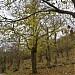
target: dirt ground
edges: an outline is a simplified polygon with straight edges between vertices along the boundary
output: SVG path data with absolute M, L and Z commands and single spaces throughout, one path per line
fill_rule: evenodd
M 58 63 L 56 64 L 56 66 L 50 68 L 47 67 L 47 65 L 46 65 L 46 60 L 45 57 L 43 57 L 43 62 L 40 62 L 37 60 L 37 74 L 32 74 L 32 70 L 31 70 L 31 60 L 29 59 L 28 60 L 21 61 L 20 68 L 19 71 L 16 71 L 16 72 L 12 72 L 12 65 L 11 67 L 10 70 L 7 70 L 6 73 L 2 75 L 75 75 L 75 50 L 73 50 L 72 52 L 70 52 L 69 56 L 70 55 L 69 58 L 70 60 L 66 60 L 66 56 L 63 58 L 60 56 L 60 57 L 58 57 Z M 51 62 L 51 65 L 54 65 L 54 57 L 52 56 L 52 62 Z M 66 55 L 66 54 L 65 54 Z
M 46 61 L 42 62 L 38 62 L 37 65 L 37 74 L 32 74 L 31 67 L 31 61 L 30 60 L 26 60 L 22 63 L 21 63 L 19 71 L 13 72 L 12 71 L 12 67 L 9 71 L 8 70 L 6 74 L 3 75 L 75 75 L 75 64 L 74 63 L 70 63 L 64 64 L 66 63 L 62 64 L 57 64 L 57 66 L 51 68 L 47 68 L 46 63 Z

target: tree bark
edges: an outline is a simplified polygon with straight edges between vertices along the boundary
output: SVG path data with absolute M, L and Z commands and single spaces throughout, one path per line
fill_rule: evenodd
M 46 56 L 47 62 L 47 66 L 50 66 L 51 56 L 50 57 L 50 52 L 49 41 L 49 35 L 48 26 L 47 28 L 47 45 Z
M 67 61 L 69 58 L 69 52 L 70 51 L 66 50 L 67 56 Z
M 31 55 L 32 59 L 31 57 L 32 67 L 32 73 L 37 73 L 36 62 L 36 48 L 34 46 L 31 51 Z
M 58 53 L 56 43 L 57 45 L 56 39 L 57 35 L 55 31 L 54 40 L 55 40 L 54 44 L 55 48 L 55 65 L 57 63 L 57 59 Z M 54 24 L 54 31 L 56 27 Z
M 47 63 L 47 66 L 50 66 L 51 57 L 50 54 L 50 49 L 48 44 L 46 54 Z

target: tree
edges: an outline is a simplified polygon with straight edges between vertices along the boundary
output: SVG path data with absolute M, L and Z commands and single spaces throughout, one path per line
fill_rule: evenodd
M 39 47 L 42 43 L 41 44 L 42 40 L 46 40 L 45 41 L 45 44 L 43 45 L 45 45 L 47 49 L 46 48 L 47 52 L 47 63 L 50 64 L 50 59 L 51 61 L 50 54 L 50 46 L 49 42 L 50 44 L 49 34 L 50 32 L 50 38 L 52 34 L 53 36 L 55 35 L 55 43 L 54 41 L 56 54 L 57 55 L 56 42 L 57 39 L 56 38 L 57 37 L 56 34 L 58 33 L 55 33 L 60 31 L 58 30 L 60 26 L 59 27 L 55 27 L 56 24 L 58 26 L 57 22 L 54 26 L 54 29 L 51 29 L 50 30 L 53 30 L 49 32 L 49 31 L 49 27 L 44 27 L 47 25 L 49 25 L 50 27 L 51 28 L 50 24 L 51 25 L 52 24 L 48 22 L 53 22 L 57 19 L 56 18 L 52 20 L 52 18 L 48 15 L 51 14 L 49 15 L 54 14 L 56 15 L 52 16 L 53 18 L 54 16 L 57 17 L 56 14 L 57 14 L 63 17 L 60 18 L 60 19 L 64 17 L 61 14 L 67 14 L 71 15 L 69 18 L 73 18 L 71 16 L 73 16 L 75 19 L 75 12 L 67 11 L 68 10 L 63 10 L 63 8 L 59 8 L 59 6 L 56 7 L 55 4 L 59 5 L 61 5 L 61 4 L 57 2 L 58 0 L 55 1 L 55 3 L 53 1 L 45 0 L 35 0 L 37 1 L 33 0 L 29 1 L 30 0 L 19 0 L 16 4 L 16 0 L 15 1 L 7 0 L 6 2 L 5 0 L 5 4 L 4 6 L 7 10 L 8 11 L 10 10 L 14 13 L 12 13 L 14 17 L 15 15 L 15 19 L 11 19 L 5 16 L 1 16 L 1 20 L 0 21 L 2 25 L 6 25 L 3 28 L 5 29 L 1 29 L 1 32 L 6 35 L 7 33 L 10 37 L 11 36 L 8 41 L 10 40 L 11 42 L 12 40 L 15 41 L 15 51 L 17 48 L 17 59 L 19 54 L 18 55 L 18 51 L 20 50 L 20 47 L 25 48 L 21 46 L 20 43 L 21 41 L 25 43 L 22 44 L 25 44 L 27 50 L 27 48 L 32 51 L 31 52 L 32 61 L 31 59 L 32 65 L 32 72 L 35 73 L 37 72 L 36 63 L 36 58 L 37 50 L 39 50 L 38 45 Z M 64 4 L 67 4 L 68 0 L 67 2 L 65 1 L 60 1 Z M 45 18 L 46 20 L 48 16 L 49 20 L 44 22 Z M 57 61 L 57 57 L 55 57 L 56 63 Z M 45 26 L 40 26 L 43 24 Z M 14 34 L 9 34 L 12 32 Z M 41 41 L 40 39 L 41 37 L 42 39 Z M 42 45 L 42 49 L 44 48 Z M 45 3 L 46 5 L 43 4 Z M 67 19 L 66 15 L 65 16 Z M 45 22 L 46 24 L 44 24 Z M 19 62 L 18 64 L 20 64 Z M 59 31 L 56 31 L 57 30 Z M 23 40 L 25 41 L 22 41 Z M 19 68 L 19 65 L 18 66 Z
M 46 56 L 47 62 L 47 66 L 50 66 L 51 57 L 50 52 L 49 40 L 49 28 L 47 26 L 47 47 L 46 54 L 47 52 Z

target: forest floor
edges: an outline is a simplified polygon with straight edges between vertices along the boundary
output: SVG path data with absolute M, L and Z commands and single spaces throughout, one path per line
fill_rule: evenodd
M 59 65 L 58 63 L 58 65 L 51 68 L 47 68 L 46 64 L 45 66 L 45 61 L 43 62 L 38 62 L 37 67 L 37 74 L 32 74 L 31 68 L 31 64 L 30 60 L 25 60 L 27 61 L 23 61 L 26 63 L 22 63 L 20 68 L 19 71 L 13 72 L 11 70 L 6 72 L 8 73 L 4 75 L 75 75 L 75 64 L 74 63 L 62 64 Z
M 75 53 L 74 52 L 75 50 L 73 51 L 73 53 L 70 54 L 68 54 L 71 55 L 69 59 L 71 60 L 68 60 L 66 59 L 66 56 L 64 58 L 61 57 L 58 58 L 58 63 L 56 64 L 57 65 L 50 68 L 47 67 L 47 65 L 46 65 L 46 60 L 45 57 L 43 57 L 43 62 L 40 62 L 37 60 L 37 74 L 32 74 L 32 70 L 31 70 L 31 60 L 29 59 L 28 60 L 25 60 L 21 62 L 19 71 L 16 71 L 16 72 L 12 72 L 12 66 L 11 66 L 10 70 L 7 70 L 6 73 L 2 75 L 75 75 Z M 54 63 L 54 58 L 52 58 L 52 62 L 51 62 L 51 65 L 55 65 Z M 71 54 L 72 54 L 72 55 Z

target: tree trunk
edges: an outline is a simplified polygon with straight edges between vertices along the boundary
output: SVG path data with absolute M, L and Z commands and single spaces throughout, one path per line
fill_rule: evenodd
M 2 68 L 2 73 L 4 73 L 6 69 L 6 58 L 5 56 L 2 60 L 2 64 L 1 62 Z
M 55 43 L 54 41 L 55 51 L 55 64 L 57 64 L 57 58 L 58 54 L 57 47 L 56 42 L 57 44 L 56 39 L 57 36 L 56 31 L 54 37 Z M 55 30 L 55 26 L 54 24 L 54 28 Z
M 50 52 L 49 41 L 49 30 L 47 26 L 47 45 L 46 56 L 47 62 L 47 66 L 50 66 L 51 56 L 50 57 Z
M 55 43 L 55 62 L 53 63 L 57 64 L 57 58 L 59 54 L 58 53 L 57 47 Z
M 39 62 L 43 62 L 43 57 L 42 50 L 39 54 Z
M 62 56 L 62 59 L 64 57 L 63 52 L 64 51 L 60 51 L 60 52 Z
M 46 54 L 47 63 L 47 66 L 50 66 L 51 57 L 50 54 L 50 49 L 48 44 Z
M 57 64 L 57 54 L 55 54 L 55 62 L 53 63 Z
M 31 53 L 31 55 L 32 59 L 31 57 L 32 67 L 32 73 L 37 73 L 36 62 L 36 49 L 37 48 L 33 47 Z
M 69 58 L 69 51 L 67 49 L 67 61 Z

